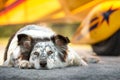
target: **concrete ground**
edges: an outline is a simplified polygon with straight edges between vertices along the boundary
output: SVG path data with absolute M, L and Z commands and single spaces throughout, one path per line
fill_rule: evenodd
M 0 80 L 120 80 L 120 57 L 101 57 L 102 62 L 97 64 L 90 64 L 86 67 L 78 66 L 80 67 L 70 67 L 59 69 L 47 70 L 43 70 L 27 69 L 12 68 L 0 66 Z M 2 64 L 3 60 L 3 54 L 5 47 L 6 46 L 0 46 L 0 64 Z M 78 48 L 77 50 L 79 51 Z

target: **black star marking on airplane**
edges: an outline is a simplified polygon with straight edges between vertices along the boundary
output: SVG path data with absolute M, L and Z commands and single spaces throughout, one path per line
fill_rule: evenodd
M 111 14 L 120 8 L 112 9 L 112 7 L 107 11 L 102 13 L 103 18 L 101 22 L 100 20 L 100 23 L 103 23 L 104 21 L 108 22 L 106 23 L 109 24 L 109 19 Z M 99 22 L 96 22 L 95 24 L 90 27 L 90 31 L 91 31 L 97 27 L 99 23 Z M 93 18 L 90 22 L 91 23 L 99 19 L 97 18 L 99 17 L 97 17 Z
M 103 18 L 101 22 L 103 23 L 104 21 L 108 22 L 106 23 L 109 24 L 109 19 L 111 14 L 117 10 L 119 9 L 112 9 L 112 6 L 110 9 L 102 14 Z

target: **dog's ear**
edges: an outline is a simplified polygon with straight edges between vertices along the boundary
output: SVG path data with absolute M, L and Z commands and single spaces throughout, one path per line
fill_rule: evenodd
M 29 36 L 25 34 L 20 34 L 17 36 L 18 40 L 18 45 L 24 46 L 23 47 L 28 49 L 32 47 L 31 46 L 32 38 Z
M 68 37 L 65 37 L 61 35 L 56 35 L 51 38 L 51 39 L 56 45 L 60 46 L 64 46 L 68 44 L 69 42 L 70 44 L 70 41 Z

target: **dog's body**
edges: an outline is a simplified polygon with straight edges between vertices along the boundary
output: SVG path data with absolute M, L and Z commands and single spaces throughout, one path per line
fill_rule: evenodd
M 68 66 L 83 65 L 87 65 L 87 64 L 73 49 L 68 46 L 69 40 L 68 38 L 60 35 L 57 35 L 56 33 L 49 29 L 48 28 L 35 25 L 29 25 L 21 29 L 12 37 L 7 46 L 5 53 L 5 60 L 4 65 L 7 66 L 11 66 L 23 68 L 33 68 L 38 69 L 45 68 L 50 69 L 55 68 L 59 68 Z

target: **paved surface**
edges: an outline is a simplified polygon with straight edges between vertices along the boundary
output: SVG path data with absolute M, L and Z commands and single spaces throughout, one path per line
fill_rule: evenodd
M 98 64 L 89 64 L 89 66 L 87 67 L 69 67 L 60 69 L 46 70 L 42 70 L 28 69 L 24 69 L 12 68 L 2 67 L 1 65 L 0 70 L 0 80 L 120 80 L 120 57 L 102 57 L 103 62 L 102 62 Z
M 0 80 L 120 80 L 120 57 L 101 57 L 102 61 L 101 63 L 95 64 L 89 64 L 89 66 L 87 67 L 69 67 L 60 69 L 46 70 L 42 70 L 28 69 L 24 69 L 14 68 L 4 67 L 0 66 Z M 2 64 L 3 60 L 3 55 L 5 47 L 6 46 L 0 46 L 0 65 Z M 74 48 L 79 52 L 80 51 L 80 46 L 78 50 L 78 48 Z M 83 46 L 81 49 L 82 50 L 83 50 Z

